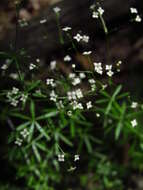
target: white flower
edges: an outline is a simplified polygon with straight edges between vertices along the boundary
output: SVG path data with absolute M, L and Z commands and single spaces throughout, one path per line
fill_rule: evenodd
M 142 20 L 140 16 L 138 14 L 135 19 L 136 22 L 141 22 Z
M 73 28 L 66 26 L 68 27 L 64 27 L 62 30 L 66 32 L 72 29 Z
M 76 77 L 76 74 L 74 73 L 70 73 L 69 76 L 70 79 L 72 79 Z
M 81 89 L 77 89 L 76 91 L 76 95 L 78 99 L 82 98 L 83 97 L 83 93 L 82 93 Z
M 12 98 L 10 104 L 15 107 L 17 106 L 19 102 L 17 101 L 19 100 L 17 100 L 13 98 L 13 100 Z
M 29 67 L 30 70 L 34 70 L 32 69 L 36 68 L 36 64 L 35 66 L 32 62 Z
M 86 103 L 87 109 L 93 108 L 92 107 L 92 102 L 90 101 Z
M 14 143 L 19 146 L 21 146 L 23 141 L 23 140 L 19 138 L 18 137 Z
M 65 160 L 64 158 L 64 154 L 60 155 L 58 155 L 58 161 L 60 162 L 64 162 Z
M 73 79 L 72 84 L 73 85 L 75 86 L 81 83 L 81 79 L 78 77 L 77 77 Z
M 103 15 L 104 11 L 105 10 L 101 8 L 103 7 L 99 7 L 98 10 L 99 14 L 102 15 Z
M 89 36 L 85 35 L 83 35 L 82 40 L 83 42 L 88 43 L 89 41 Z
M 130 10 L 131 13 L 136 13 L 137 15 L 138 11 L 136 8 L 131 7 Z
M 58 96 L 56 94 L 54 90 L 52 90 L 52 92 L 50 94 L 50 100 L 56 102 Z
M 121 59 L 120 61 L 118 61 L 116 65 L 117 65 L 118 68 L 122 63 Z
M 28 23 L 24 17 L 23 19 L 19 19 L 18 22 L 21 28 L 22 27 L 28 26 Z
M 103 74 L 102 63 L 100 62 L 98 63 L 92 63 L 94 64 L 94 68 L 97 73 L 102 75 Z
M 136 119 L 135 119 L 131 121 L 131 124 L 134 129 L 135 125 L 136 127 L 137 125 L 138 124 Z
M 94 11 L 92 14 L 92 18 L 98 18 L 99 17 L 99 13 Z
M 107 84 L 103 84 L 102 86 L 102 90 L 106 89 L 108 85 Z
M 85 73 L 80 73 L 79 76 L 81 79 L 87 78 L 86 77 Z
M 57 62 L 54 60 L 55 61 L 51 61 L 50 64 L 50 69 L 53 70 L 57 67 L 56 66 Z
M 138 103 L 136 102 L 132 102 L 131 107 L 132 108 L 136 108 L 138 105 Z
M 24 139 L 29 135 L 29 131 L 26 129 L 24 129 L 24 130 L 20 132 L 20 133 Z
M 75 34 L 77 35 L 72 38 L 74 39 L 78 42 L 80 42 L 81 41 L 83 37 L 79 34 Z
M 40 59 L 37 58 L 36 61 L 38 63 L 40 63 Z
M 71 91 L 67 92 L 67 96 L 68 100 L 76 100 L 78 98 L 79 99 L 83 97 L 83 93 L 82 93 L 81 89 L 77 89 L 76 91 Z
M 96 8 L 95 4 L 92 4 L 90 7 L 90 9 L 95 9 Z
M 53 9 L 55 13 L 59 13 L 61 10 L 62 9 L 58 7 L 54 7 Z
M 106 70 L 111 70 L 112 69 L 112 65 L 106 65 L 106 69 L 105 67 Z
M 68 101 L 69 100 L 76 100 L 77 99 L 75 91 L 71 91 L 73 92 L 67 92 Z
M 89 55 L 93 52 L 91 51 L 87 51 L 83 52 L 83 55 Z
M 88 80 L 90 84 L 95 84 L 97 82 L 93 79 L 90 79 Z
M 72 68 L 75 68 L 77 66 L 74 64 L 72 64 Z
M 42 19 L 41 21 L 40 19 L 40 24 L 43 24 L 47 22 L 47 19 Z
M 96 117 L 100 117 L 100 114 L 98 113 L 96 113 Z
M 28 97 L 28 95 L 24 94 L 22 94 L 20 100 L 21 101 L 24 103 L 25 103 Z
M 18 88 L 14 87 L 12 89 L 12 94 L 18 94 L 19 90 Z
M 46 82 L 47 85 L 52 85 L 50 86 L 55 87 L 56 86 L 56 82 L 55 84 L 54 79 L 47 79 Z
M 80 156 L 78 155 L 74 155 L 74 161 L 77 162 L 75 161 L 80 160 Z
M 67 54 L 64 58 L 64 61 L 67 62 L 71 61 L 71 57 L 68 55 Z
M 57 108 L 60 109 L 64 108 L 64 106 L 62 100 L 60 100 L 60 101 L 56 103 Z
M 114 72 L 110 70 L 107 72 L 107 74 L 110 78 L 111 77 L 113 76 Z
M 18 74 L 16 73 L 11 73 L 10 76 L 12 79 L 18 79 Z
M 2 70 L 6 70 L 8 67 L 8 65 L 7 64 L 3 64 L 1 67 Z
M 72 107 L 73 105 L 73 110 L 79 109 L 83 109 L 83 107 L 82 103 L 78 103 L 77 101 L 72 101 L 74 102 L 71 102 Z

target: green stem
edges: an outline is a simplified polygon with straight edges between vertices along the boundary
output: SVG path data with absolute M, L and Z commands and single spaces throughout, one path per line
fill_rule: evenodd
M 63 46 L 64 43 L 64 39 L 63 38 L 61 29 L 59 19 L 59 13 L 56 13 L 56 20 L 59 34 L 60 42 Z

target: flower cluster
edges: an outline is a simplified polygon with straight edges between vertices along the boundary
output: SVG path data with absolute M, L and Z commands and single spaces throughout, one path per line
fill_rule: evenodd
M 59 154 L 58 157 L 58 161 L 60 162 L 64 162 L 65 160 L 65 155 L 63 154 Z M 76 154 L 75 156 L 74 154 L 74 162 L 81 160 L 80 159 L 80 155 Z
M 29 70 L 32 70 L 36 68 L 36 65 L 32 63 L 30 63 Z
M 56 94 L 54 90 L 52 90 L 50 94 L 50 100 L 56 102 L 57 100 L 58 95 Z
M 12 90 L 7 93 L 6 97 L 8 98 L 8 103 L 9 101 L 11 105 L 15 107 L 18 105 L 19 101 L 23 102 L 24 103 L 25 103 L 28 97 L 28 94 L 24 94 L 23 92 L 20 92 L 18 88 L 14 87 L 13 86 Z
M 83 42 L 88 43 L 89 41 L 89 36 L 85 35 L 82 36 L 82 35 L 78 33 L 72 38 L 74 39 L 78 42 L 82 41 Z
M 105 68 L 107 72 L 107 75 L 110 77 L 112 77 L 113 73 L 114 74 L 112 70 L 112 65 L 106 65 L 106 68 Z
M 95 71 L 99 74 L 102 75 L 103 73 L 102 63 L 100 62 L 98 63 L 93 63 Z
M 23 19 L 19 19 L 18 22 L 20 26 L 20 27 L 24 27 L 28 26 L 28 23 L 26 19 L 24 17 Z
M 47 79 L 46 82 L 46 84 L 52 86 L 50 87 L 55 87 L 56 85 L 55 81 L 53 80 L 55 79 Z
M 104 9 L 102 7 L 99 7 L 97 10 L 97 11 L 94 10 L 92 13 L 92 16 L 93 18 L 98 18 L 100 15 L 103 15 L 104 12 Z M 95 9 L 95 8 L 94 8 Z
M 138 15 L 138 10 L 136 8 L 132 7 L 130 9 L 131 14 L 135 14 L 136 15 L 135 20 L 137 22 L 141 22 L 142 20 L 139 14 Z

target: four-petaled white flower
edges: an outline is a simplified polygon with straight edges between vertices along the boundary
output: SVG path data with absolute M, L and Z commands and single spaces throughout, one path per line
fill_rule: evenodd
M 136 13 L 137 15 L 138 11 L 136 8 L 131 7 L 130 10 L 131 13 Z
M 90 101 L 86 103 L 87 109 L 93 108 L 92 107 L 92 102 Z
M 79 34 L 75 34 L 77 35 L 73 37 L 77 42 L 80 42 L 81 41 L 83 37 L 78 33 Z
M 112 65 L 106 65 L 105 69 L 107 70 L 111 70 L 112 69 Z
M 81 79 L 87 78 L 86 77 L 85 73 L 80 73 L 79 76 Z
M 99 17 L 99 13 L 94 11 L 92 14 L 92 18 L 98 18 Z
M 74 155 L 74 160 L 75 162 L 79 160 L 80 160 L 80 156 L 78 155 Z
M 88 43 L 89 41 L 89 36 L 85 35 L 83 35 L 82 40 L 83 42 Z
M 58 97 L 54 90 L 52 90 L 50 94 L 50 100 L 56 102 L 57 101 L 57 97 Z
M 58 161 L 60 162 L 64 162 L 65 160 L 64 158 L 64 154 L 60 154 L 62 155 L 58 155 Z
M 103 15 L 104 11 L 105 10 L 101 7 L 98 8 L 98 13 L 101 15 Z
M 19 138 L 18 137 L 14 143 L 19 146 L 21 146 L 23 141 L 23 140 Z
M 110 69 L 107 73 L 108 76 L 111 77 L 113 76 L 114 72 L 111 70 Z
M 136 108 L 138 105 L 138 103 L 136 102 L 132 102 L 131 107 L 132 108 Z
M 62 9 L 58 7 L 54 7 L 53 9 L 55 13 L 59 13 L 61 10 Z
M 135 119 L 131 121 L 131 124 L 134 129 L 135 125 L 136 127 L 137 125 L 138 124 L 136 119 Z
M 57 67 L 56 66 L 57 62 L 54 60 L 50 62 L 50 69 L 53 70 Z

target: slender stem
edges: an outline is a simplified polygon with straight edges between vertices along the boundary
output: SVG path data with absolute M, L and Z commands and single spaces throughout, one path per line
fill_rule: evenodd
M 56 13 L 56 20 L 59 34 L 60 42 L 63 46 L 64 42 L 61 29 L 59 19 L 59 13 Z
M 99 14 L 99 17 L 101 21 L 105 34 L 106 35 L 108 35 L 108 29 L 104 20 L 101 14 Z

